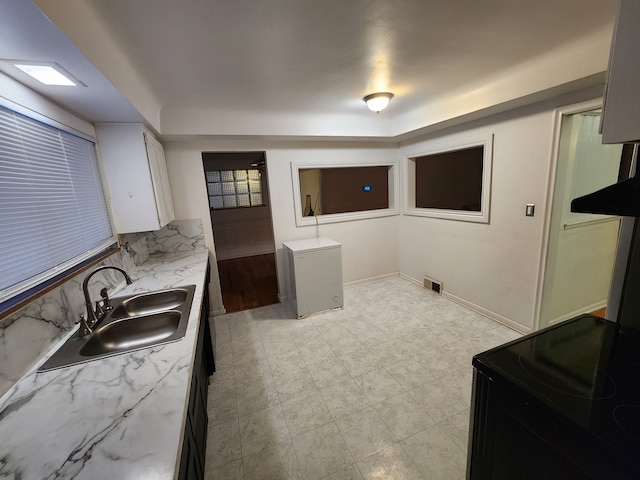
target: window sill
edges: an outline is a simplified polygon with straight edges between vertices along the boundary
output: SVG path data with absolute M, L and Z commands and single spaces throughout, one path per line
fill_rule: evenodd
M 38 285 L 12 298 L 0 303 L 0 320 L 7 317 L 43 295 L 56 288 L 76 275 L 90 268 L 116 253 L 120 251 L 120 247 L 115 244 L 81 263 Z
M 414 208 L 404 208 L 403 215 L 433 218 L 467 222 L 489 224 L 489 217 L 488 213 L 467 211 L 449 210 Z
M 218 208 L 210 207 L 210 211 L 213 212 L 223 211 L 236 210 L 242 210 L 256 208 L 261 208 L 266 207 L 265 203 L 260 205 L 239 206 L 233 207 L 228 207 Z
M 313 226 L 317 224 L 327 224 L 352 221 L 365 219 L 385 217 L 399 215 L 399 211 L 396 209 L 385 209 L 366 211 L 351 212 L 338 214 L 332 214 L 304 217 L 299 217 L 295 220 L 298 227 L 309 226 Z

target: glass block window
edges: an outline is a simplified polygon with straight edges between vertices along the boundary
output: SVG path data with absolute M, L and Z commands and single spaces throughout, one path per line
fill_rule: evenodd
M 263 206 L 262 189 L 262 171 L 255 169 L 249 170 L 240 170 L 206 171 L 206 177 L 210 208 L 215 209 Z

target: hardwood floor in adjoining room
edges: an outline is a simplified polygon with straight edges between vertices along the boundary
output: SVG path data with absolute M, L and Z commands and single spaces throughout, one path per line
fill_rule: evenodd
M 223 302 L 226 312 L 230 313 L 278 303 L 278 297 L 275 261 L 275 253 L 217 261 L 220 279 Z

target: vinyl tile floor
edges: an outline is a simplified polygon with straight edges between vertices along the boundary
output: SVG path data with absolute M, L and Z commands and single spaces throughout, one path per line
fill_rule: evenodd
M 518 333 L 397 276 L 344 289 L 345 308 L 297 319 L 290 304 L 280 304 L 215 317 L 217 371 L 211 379 L 208 402 L 209 420 L 205 474 L 207 480 L 322 480 L 462 480 L 465 476 L 473 355 L 521 336 Z

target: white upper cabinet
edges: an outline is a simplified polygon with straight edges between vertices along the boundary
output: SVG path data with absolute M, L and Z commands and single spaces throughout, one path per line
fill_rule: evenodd
M 640 2 L 636 0 L 620 0 L 618 13 L 614 31 L 608 70 L 601 129 L 603 143 L 623 143 L 640 141 Z
M 164 226 L 175 218 L 170 190 L 169 182 L 163 146 L 150 134 L 145 132 L 145 140 L 149 162 L 151 175 L 154 186 L 155 197 L 161 226 Z
M 95 125 L 99 149 L 110 197 L 114 223 L 118 233 L 126 233 L 158 230 L 175 218 L 169 184 L 163 147 L 144 125 L 127 123 L 104 123 Z

